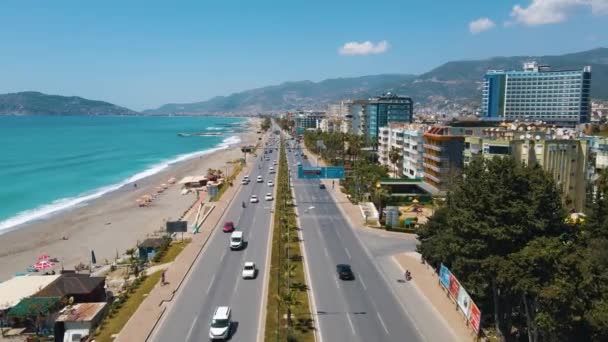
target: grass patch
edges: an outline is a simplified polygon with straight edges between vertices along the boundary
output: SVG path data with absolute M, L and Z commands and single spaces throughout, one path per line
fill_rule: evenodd
M 226 178 L 224 183 L 219 189 L 217 194 L 214 198 L 210 198 L 210 201 L 218 201 L 229 187 L 232 182 L 233 184 L 235 180 L 238 175 L 243 169 L 243 164 L 239 163 L 235 163 L 231 175 Z
M 315 340 L 313 321 L 308 300 L 308 287 L 305 280 L 303 264 L 295 212 L 293 206 L 287 205 L 292 200 L 291 193 L 288 183 L 287 162 L 284 148 L 282 144 L 280 152 L 274 220 L 273 231 L 271 265 L 270 270 L 265 337 L 265 341 L 303 341 L 307 342 Z M 291 311 L 291 322 L 286 318 Z M 286 253 L 289 249 L 289 257 Z
M 158 262 L 160 264 L 162 264 L 174 261 L 176 257 L 180 254 L 191 241 L 191 240 L 192 239 L 188 238 L 183 240 L 177 240 L 171 243 L 167 250 Z
M 121 304 L 112 304 L 117 306 L 116 310 L 108 314 L 108 315 L 101 324 L 95 337 L 95 341 L 105 342 L 109 342 L 113 341 L 112 335 L 120 332 L 120 331 L 135 312 L 143 301 L 146 294 L 150 293 L 153 288 L 158 282 L 160 280 L 162 271 L 158 271 L 144 278 L 139 285 L 128 294 Z

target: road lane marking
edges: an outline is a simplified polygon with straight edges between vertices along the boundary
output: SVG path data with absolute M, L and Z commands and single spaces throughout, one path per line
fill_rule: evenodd
M 365 290 L 367 290 L 367 288 L 364 281 L 363 282 L 363 278 L 362 278 L 359 273 L 358 277 L 360 282 Z
M 339 283 L 337 279 L 335 277 L 334 279 L 336 284 L 336 287 L 340 288 L 339 287 Z
M 186 341 L 189 341 L 192 334 L 195 326 L 198 319 L 198 316 L 196 316 L 193 321 L 186 337 Z
M 345 251 L 349 259 L 351 259 L 351 256 L 347 247 L 345 247 Z
M 207 294 L 208 294 L 210 290 L 213 285 L 215 278 L 215 274 L 214 274 L 211 280 L 207 290 Z
M 352 321 L 350 317 L 350 314 L 347 313 L 347 317 L 351 330 L 354 336 L 355 335 L 356 337 L 356 334 L 354 326 Z
M 381 324 L 387 335 L 390 335 L 388 330 L 387 329 L 387 328 L 379 312 L 376 312 L 378 318 Z
M 329 258 L 328 251 L 326 247 L 324 245 L 323 250 L 324 248 L 324 253 L 327 258 Z

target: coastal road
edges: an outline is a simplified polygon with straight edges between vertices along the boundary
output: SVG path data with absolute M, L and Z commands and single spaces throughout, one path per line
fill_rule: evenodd
M 310 273 L 312 292 L 316 310 L 316 322 L 322 342 L 345 341 L 421 341 L 425 340 L 385 280 L 378 267 L 359 241 L 353 229 L 344 217 L 328 191 L 320 188 L 318 180 L 303 180 L 297 178 L 297 162 L 301 162 L 305 167 L 310 162 L 295 156 L 293 150 L 288 155 L 299 218 L 304 241 L 305 256 Z M 337 264 L 350 264 L 355 275 L 355 281 L 343 281 L 338 279 L 335 268 Z
M 267 186 L 267 180 L 275 180 L 277 174 L 269 174 L 269 168 L 278 156 L 276 149 L 270 156 L 270 161 L 261 161 L 259 157 L 265 155 L 259 150 L 250 174 L 251 182 L 247 185 L 242 185 L 228 209 L 224 217 L 215 228 L 210 239 L 197 259 L 190 273 L 170 306 L 165 313 L 151 337 L 151 341 L 199 341 L 208 340 L 210 323 L 215 308 L 219 306 L 229 306 L 232 310 L 232 341 L 256 341 L 259 329 L 263 324 L 261 312 L 264 300 L 262 292 L 266 273 L 266 262 L 268 257 L 271 209 L 274 202 L 264 201 L 264 195 L 269 192 L 274 193 L 274 188 Z M 222 232 L 222 227 L 225 220 L 233 221 L 237 230 L 243 231 L 246 243 L 245 248 L 239 251 L 230 251 L 229 245 L 230 234 Z M 254 261 L 258 269 L 257 278 L 245 281 L 240 275 L 245 261 Z M 251 194 L 257 195 L 260 203 L 249 203 Z M 256 183 L 257 175 L 262 175 L 264 183 Z M 246 208 L 241 207 L 244 200 Z

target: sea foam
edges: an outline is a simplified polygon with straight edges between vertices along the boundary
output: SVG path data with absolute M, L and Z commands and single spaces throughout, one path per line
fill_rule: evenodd
M 193 158 L 209 154 L 224 149 L 226 149 L 233 145 L 240 143 L 241 139 L 237 136 L 232 136 L 225 139 L 219 144 L 213 148 L 186 154 L 179 155 L 173 159 L 156 164 L 120 182 L 110 185 L 98 188 L 90 192 L 73 197 L 64 198 L 53 201 L 52 203 L 43 205 L 36 208 L 20 212 L 14 216 L 0 222 L 0 235 L 9 231 L 16 229 L 20 225 L 36 220 L 42 219 L 67 209 L 85 205 L 90 201 L 99 198 L 108 193 L 119 189 L 124 186 L 155 174 L 164 170 L 174 164 Z

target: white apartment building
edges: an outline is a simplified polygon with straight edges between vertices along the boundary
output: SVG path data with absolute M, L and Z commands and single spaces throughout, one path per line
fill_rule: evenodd
M 405 177 L 413 179 L 423 177 L 423 157 L 424 133 L 427 129 L 427 125 L 400 123 L 392 123 L 388 126 L 379 128 L 378 149 L 379 162 L 389 168 L 389 174 L 396 178 Z M 395 165 L 390 162 L 390 152 L 393 148 L 399 150 L 402 159 Z M 396 169 L 397 175 L 393 174 Z

